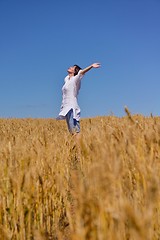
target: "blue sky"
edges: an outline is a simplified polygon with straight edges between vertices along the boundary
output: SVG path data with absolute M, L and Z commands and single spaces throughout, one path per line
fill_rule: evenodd
M 4 117 L 8 118 L 12 117 L 21 118 L 29 117 L 38 118 L 54 118 L 58 115 L 62 99 L 61 90 L 67 69 L 70 65 L 77 64 L 84 68 L 94 62 L 101 62 L 101 69 L 93 69 L 84 76 L 79 96 L 79 104 L 81 108 L 81 117 L 90 117 L 114 114 L 116 116 L 125 116 L 124 106 L 128 106 L 129 110 L 134 114 L 140 114 L 148 116 L 152 113 L 154 115 L 160 115 L 160 100 L 159 102 L 160 77 L 160 0 L 83 0 L 79 1 L 67 0 L 28 0 L 24 1 L 16 0 L 0 0 L 0 117 Z

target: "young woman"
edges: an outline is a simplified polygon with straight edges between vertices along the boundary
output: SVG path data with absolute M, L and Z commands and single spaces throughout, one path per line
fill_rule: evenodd
M 82 69 L 77 65 L 72 66 L 68 68 L 67 73 L 68 71 L 68 75 L 65 77 L 64 82 L 65 82 L 62 88 L 62 103 L 58 119 L 66 119 L 67 124 L 69 132 L 72 134 L 79 133 L 80 131 L 80 121 L 79 123 L 80 117 L 80 108 L 78 105 L 77 99 L 78 95 L 81 85 L 81 80 L 86 72 L 87 72 L 93 68 L 99 68 L 101 64 L 97 63 L 93 63 L 93 64 L 84 69 Z

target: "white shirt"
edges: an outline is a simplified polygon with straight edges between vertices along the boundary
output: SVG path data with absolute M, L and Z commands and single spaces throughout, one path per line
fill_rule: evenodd
M 62 102 L 60 111 L 59 116 L 60 120 L 61 119 L 65 118 L 66 114 L 72 109 L 73 109 L 73 118 L 79 121 L 80 117 L 80 108 L 78 105 L 77 99 L 78 95 L 81 85 L 81 80 L 83 76 L 83 74 L 81 74 L 81 69 L 76 76 L 73 76 L 69 78 L 69 75 L 65 77 L 64 82 L 65 80 L 65 83 L 62 88 Z

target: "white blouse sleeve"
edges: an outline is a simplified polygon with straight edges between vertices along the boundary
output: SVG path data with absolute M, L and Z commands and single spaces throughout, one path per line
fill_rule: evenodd
M 77 82 L 81 81 L 82 77 L 83 79 L 84 74 L 81 74 L 82 70 L 81 69 L 75 77 L 75 81 Z
M 81 78 L 85 75 L 83 73 L 82 75 L 82 70 L 79 70 L 78 74 Z

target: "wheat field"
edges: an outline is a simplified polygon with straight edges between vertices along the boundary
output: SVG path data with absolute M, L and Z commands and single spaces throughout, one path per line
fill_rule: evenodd
M 0 239 L 25 240 L 25 239 L 44 240 L 52 239 L 57 240 L 150 240 L 160 240 L 160 117 L 146 117 L 139 115 L 132 116 L 126 109 L 127 116 L 120 118 L 112 116 L 90 118 L 81 120 L 81 134 L 78 140 L 69 134 L 65 122 L 52 119 L 0 119 L 0 226 Z

